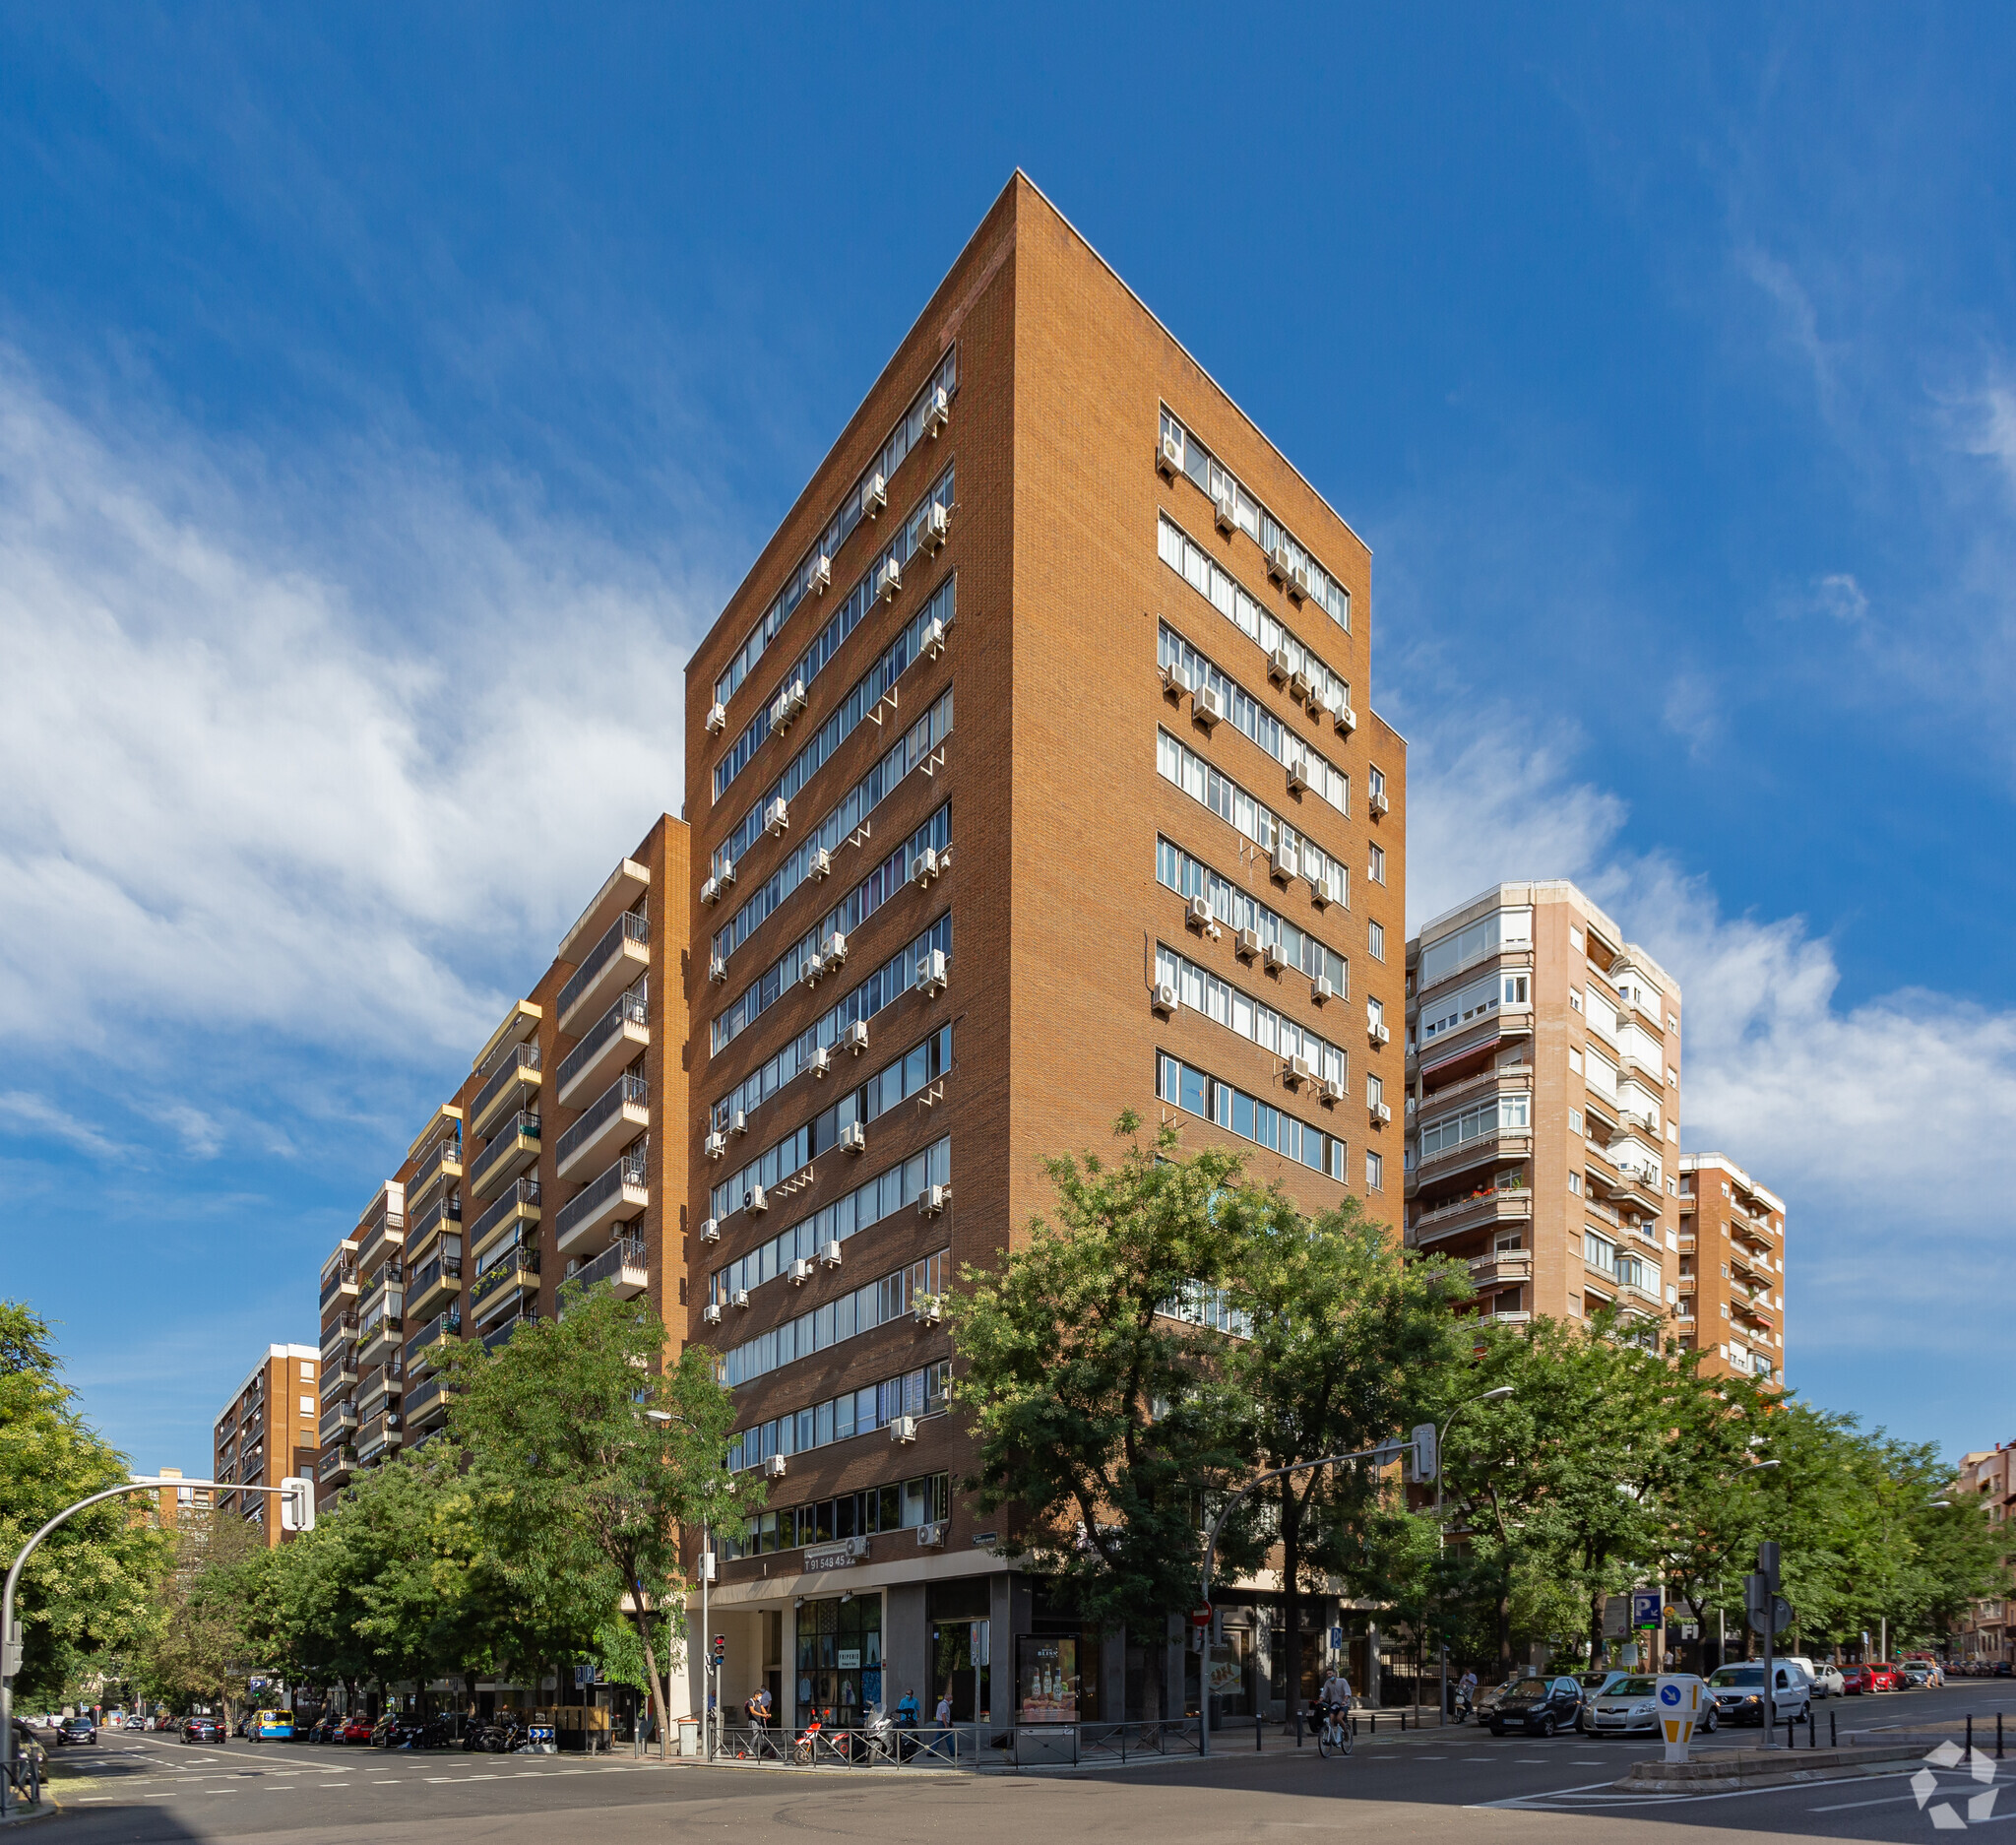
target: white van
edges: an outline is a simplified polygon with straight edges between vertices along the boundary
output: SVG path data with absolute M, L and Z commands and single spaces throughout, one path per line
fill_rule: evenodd
M 1720 1724 L 1763 1723 L 1764 1665 L 1761 1661 L 1737 1662 L 1718 1669 L 1707 1681 L 1707 1693 L 1714 1701 Z M 1804 1720 L 1810 1708 L 1813 1682 L 1799 1668 L 1782 1659 L 1774 1663 L 1772 1695 L 1774 1724 Z
M 1820 1699 L 1844 1694 L 1843 1679 L 1839 1668 L 1829 1663 L 1815 1663 L 1808 1656 L 1785 1656 L 1785 1663 L 1802 1671 L 1811 1682 L 1813 1698 Z

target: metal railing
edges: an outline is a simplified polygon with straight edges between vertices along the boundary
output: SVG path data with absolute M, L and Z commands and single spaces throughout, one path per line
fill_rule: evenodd
M 648 1082 L 640 1073 L 626 1071 L 599 1097 L 587 1108 L 580 1116 L 561 1136 L 556 1149 L 556 1165 L 563 1168 L 576 1150 L 586 1144 L 625 1106 L 647 1107 L 649 1098 Z
M 520 1245 L 507 1245 L 509 1252 L 482 1269 L 469 1287 L 469 1301 L 472 1311 L 500 1289 L 525 1277 L 536 1277 L 539 1271 L 537 1249 Z
M 577 973 L 564 984 L 557 1000 L 557 1016 L 564 1018 L 581 995 L 591 989 L 604 971 L 609 960 L 619 953 L 625 939 L 647 946 L 650 940 L 648 918 L 636 912 L 624 912 L 611 925 L 585 958 Z
M 626 1024 L 648 1027 L 646 998 L 642 991 L 625 991 L 586 1033 L 576 1048 L 559 1066 L 557 1088 L 564 1089 L 582 1069 L 587 1068 Z
M 646 1247 L 643 1238 L 619 1239 L 601 1253 L 586 1263 L 565 1280 L 564 1286 L 578 1286 L 583 1292 L 610 1278 L 626 1267 L 648 1271 Z
M 326 1274 L 322 1282 L 320 1300 L 325 1309 L 332 1299 L 337 1298 L 346 1283 L 353 1291 L 357 1282 L 357 1273 L 354 1263 L 347 1262 Z
M 528 1111 L 522 1111 L 498 1123 L 483 1150 L 476 1158 L 469 1173 L 470 1189 L 479 1191 L 486 1174 L 504 1159 L 518 1152 L 521 1138 L 537 1143 L 540 1137 L 540 1117 Z
M 462 1322 L 460 1304 L 435 1316 L 406 1342 L 403 1356 L 409 1368 L 421 1357 L 427 1348 L 442 1338 L 460 1337 Z
M 573 1229 L 599 1209 L 626 1186 L 646 1187 L 646 1161 L 633 1150 L 623 1155 L 563 1207 L 556 1217 L 556 1239 L 562 1242 Z
M 537 1210 L 541 1203 L 539 1182 L 535 1178 L 521 1177 L 478 1217 L 469 1235 L 469 1242 L 472 1249 L 479 1245 L 497 1225 L 511 1216 L 522 1206 Z
M 481 1121 L 488 1106 L 506 1085 L 518 1080 L 521 1072 L 538 1072 L 541 1068 L 539 1048 L 536 1042 L 519 1044 L 512 1053 L 486 1081 L 479 1092 L 470 1113 L 471 1121 Z
M 462 1196 L 458 1193 L 446 1193 L 432 1204 L 416 1222 L 408 1241 L 416 1248 L 438 1230 L 444 1231 L 452 1227 L 459 1231 L 461 1227 L 462 1213 Z
M 481 1342 L 486 1352 L 493 1352 L 508 1341 L 522 1325 L 536 1323 L 538 1316 L 536 1311 L 527 1311 L 508 1318 L 482 1335 Z
M 439 1140 L 428 1150 L 408 1188 L 410 1195 L 416 1196 L 422 1193 L 444 1166 L 452 1165 L 459 1170 L 462 1164 L 462 1144 L 459 1135 L 450 1134 Z

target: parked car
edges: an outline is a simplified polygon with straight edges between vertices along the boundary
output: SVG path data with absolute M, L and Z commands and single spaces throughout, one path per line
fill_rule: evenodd
M 1844 1669 L 1844 1689 L 1847 1694 L 1874 1693 L 1880 1691 L 1893 1691 L 1902 1688 L 1903 1681 L 1894 1668 L 1882 1662 L 1874 1662 Z
M 191 1715 L 182 1724 L 182 1739 L 185 1744 L 225 1744 L 228 1740 L 228 1732 L 220 1718 L 209 1715 Z
M 1785 1655 L 1787 1664 L 1797 1666 L 1812 1683 L 1812 1695 L 1819 1699 L 1842 1694 L 1842 1670 L 1828 1662 L 1815 1662 L 1806 1656 Z
M 1657 1677 L 1618 1675 L 1616 1682 L 1590 1697 L 1578 1727 L 1586 1734 L 1626 1734 L 1639 1731 L 1658 1732 Z M 1700 1727 L 1703 1733 L 1713 1732 L 1718 1724 L 1717 1705 L 1711 1700 L 1707 1705 Z
M 315 1744 L 328 1744 L 340 1741 L 345 1719 L 333 1713 L 328 1713 L 319 1718 L 309 1731 L 306 1740 Z
M 290 1709 L 275 1708 L 260 1710 L 256 1715 L 254 1734 L 258 1740 L 292 1740 L 294 1733 L 293 1713 Z
M 55 1741 L 61 1746 L 84 1745 L 95 1745 L 98 1735 L 96 1726 L 89 1716 L 79 1715 L 62 1719 L 54 1733 Z
M 1493 1708 L 1488 1723 L 1493 1735 L 1502 1737 L 1515 1728 L 1526 1734 L 1551 1737 L 1563 1728 L 1574 1729 L 1584 1703 L 1583 1688 L 1574 1677 L 1564 1675 L 1550 1680 L 1538 1678 L 1522 1680 L 1508 1689 Z
M 1622 1669 L 1605 1668 L 1583 1672 L 1574 1676 L 1583 1690 L 1586 1702 L 1612 1690 L 1621 1682 L 1636 1675 Z
M 369 1720 L 361 1716 L 352 1716 L 345 1721 L 341 1729 L 338 1740 L 345 1745 L 367 1745 L 372 1741 L 373 1725 Z
M 1500 1701 L 1517 1686 L 1534 1675 L 1526 1674 L 1509 1678 L 1497 1686 L 1482 1686 L 1473 1699 L 1473 1713 L 1479 1723 L 1483 1724 Z
M 1722 1667 L 1707 1682 L 1719 1724 L 1763 1723 L 1764 1667 L 1762 1661 Z M 1810 1681 L 1796 1668 L 1781 1660 L 1773 1665 L 1773 1722 L 1804 1719 L 1810 1707 Z
M 34 1761 L 40 1769 L 47 1761 L 47 1750 L 26 1719 L 16 1718 L 11 1721 L 14 1737 L 14 1750 L 17 1758 L 24 1761 Z
M 1905 1688 L 1925 1688 L 1933 1683 L 1934 1670 L 1928 1663 L 1915 1660 L 1896 1662 L 1893 1669 L 1903 1681 Z

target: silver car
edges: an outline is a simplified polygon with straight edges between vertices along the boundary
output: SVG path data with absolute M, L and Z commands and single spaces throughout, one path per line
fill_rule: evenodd
M 1593 1698 L 1587 1708 L 1582 1726 L 1586 1733 L 1596 1735 L 1659 1731 L 1659 1718 L 1656 1700 L 1657 1679 L 1651 1676 L 1623 1677 Z M 1715 1731 L 1718 1719 L 1714 1703 L 1706 1702 L 1700 1728 L 1703 1734 Z

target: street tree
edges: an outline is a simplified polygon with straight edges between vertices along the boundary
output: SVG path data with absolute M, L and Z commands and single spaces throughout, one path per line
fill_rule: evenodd
M 251 1669 L 261 1661 L 253 1621 L 257 1581 L 268 1566 L 268 1551 L 259 1523 L 244 1517 L 235 1507 L 196 1505 L 180 1506 L 168 1535 L 170 1559 L 158 1579 L 144 1634 L 128 1653 L 132 1678 L 146 1694 L 183 1709 L 195 1700 L 218 1705 L 228 1727 L 234 1709 L 247 1698 Z

